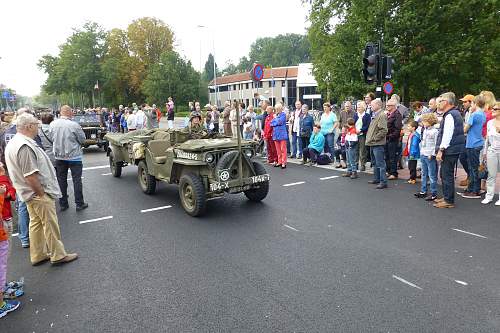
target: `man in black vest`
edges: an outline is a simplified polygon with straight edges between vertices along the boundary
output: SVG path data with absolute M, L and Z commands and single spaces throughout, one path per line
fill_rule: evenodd
M 441 162 L 441 176 L 443 192 L 443 198 L 435 200 L 434 208 L 454 208 L 454 202 L 455 189 L 454 178 L 454 171 L 460 154 L 465 148 L 465 140 L 463 120 L 460 113 L 456 106 L 456 98 L 454 92 L 448 92 L 441 95 L 439 101 L 440 105 L 440 109 L 444 110 L 443 119 L 440 125 L 440 130 L 438 135 L 436 147 L 437 151 L 436 159 Z

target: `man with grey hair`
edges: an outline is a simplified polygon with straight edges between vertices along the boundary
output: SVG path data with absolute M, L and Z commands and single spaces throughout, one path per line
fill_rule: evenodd
M 29 237 L 29 223 L 30 219 L 26 203 L 21 200 L 20 199 L 19 195 L 16 195 L 16 202 L 18 214 L 18 220 L 19 238 L 21 242 L 21 246 L 24 248 L 29 248 L 30 244 Z M 24 107 L 17 110 L 15 114 L 15 117 L 11 124 L 0 134 L 0 146 L 1 162 L 6 166 L 5 154 L 5 150 L 8 143 L 17 133 L 17 118 L 22 115 L 30 112 L 31 111 L 27 108 Z M 40 137 L 36 134 L 35 139 L 36 143 L 41 147 L 43 147 Z M 8 172 L 8 166 L 7 169 Z
M 13 184 L 22 201 L 26 203 L 30 217 L 30 257 L 32 265 L 37 265 L 49 260 L 54 264 L 63 264 L 73 261 L 78 257 L 76 253 L 68 254 L 65 250 L 61 238 L 55 206 L 55 199 L 60 197 L 61 193 L 58 184 L 55 171 L 49 158 L 45 152 L 34 140 L 38 132 L 39 122 L 34 116 L 28 113 L 23 113 L 17 119 L 17 133 L 8 143 L 5 151 L 7 164 Z
M 460 112 L 456 106 L 456 98 L 454 92 L 448 92 L 441 95 L 439 99 L 439 109 L 443 109 L 443 120 L 441 123 L 436 145 L 437 149 L 436 159 L 441 162 L 440 174 L 442 182 L 443 198 L 435 200 L 434 208 L 454 208 L 455 185 L 454 172 L 460 153 L 464 152 L 466 140 L 464 133 L 464 127 L 462 118 Z
M 81 179 L 83 167 L 83 154 L 82 145 L 86 139 L 85 134 L 79 124 L 71 120 L 73 116 L 73 110 L 67 105 L 61 106 L 61 117 L 50 124 L 50 130 L 52 134 L 54 155 L 56 162 L 57 177 L 62 194 L 62 196 L 59 201 L 61 212 L 69 208 L 67 189 L 67 185 L 68 170 L 71 170 L 71 177 L 73 182 L 76 210 L 79 211 L 88 207 L 88 204 L 84 202 L 82 181 Z
M 378 98 L 371 102 L 372 118 L 366 136 L 366 140 L 365 144 L 370 147 L 371 157 L 371 161 L 373 166 L 374 178 L 368 183 L 377 184 L 377 189 L 383 189 L 387 188 L 385 153 L 386 137 L 388 131 L 387 124 L 387 118 L 382 109 L 382 101 Z

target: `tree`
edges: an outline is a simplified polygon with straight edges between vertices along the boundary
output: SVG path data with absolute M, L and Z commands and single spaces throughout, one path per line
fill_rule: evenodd
M 265 66 L 271 66 L 276 67 L 297 65 L 297 64 L 310 61 L 309 42 L 307 36 L 296 34 L 288 34 L 284 35 L 279 35 L 275 37 L 270 37 L 258 38 L 250 47 L 249 59 L 251 63 L 258 62 Z
M 214 79 L 214 56 L 210 53 L 204 67 L 204 74 L 203 72 L 204 79 L 210 82 L 211 81 Z M 216 63 L 215 66 L 217 73 L 218 71 L 218 67 Z
M 199 90 L 200 75 L 193 67 L 190 61 L 187 61 L 174 51 L 169 51 L 163 53 L 160 57 L 160 62 L 156 64 L 151 65 L 144 80 L 142 89 L 148 102 L 160 105 L 164 104 L 169 96 L 173 97 L 177 104 L 181 105 L 197 98 Z
M 374 89 L 363 82 L 361 75 L 361 53 L 366 42 L 383 40 L 384 53 L 393 55 L 396 61 L 394 82 L 406 105 L 411 100 L 427 99 L 447 90 L 453 91 L 458 95 L 485 89 L 494 90 L 499 86 L 498 75 L 495 74 L 496 59 L 494 55 L 500 51 L 500 38 L 499 21 L 495 8 L 496 0 L 474 1 L 459 0 L 452 2 L 441 0 L 432 0 L 424 2 L 415 0 L 380 0 L 367 11 L 366 2 L 359 0 L 313 0 L 309 17 L 311 23 L 308 33 L 315 76 L 319 84 L 320 90 L 330 92 L 341 98 L 351 95 L 359 95 Z
M 171 29 L 162 21 L 155 18 L 145 17 L 133 21 L 127 28 L 127 33 L 129 41 L 130 49 L 133 55 L 137 56 L 141 62 L 145 65 L 146 69 L 151 65 L 159 62 L 162 53 L 173 50 L 174 35 Z
M 144 65 L 136 58 L 131 56 L 129 50 L 129 40 L 126 32 L 119 29 L 112 29 L 108 34 L 106 38 L 106 52 L 102 64 L 102 72 L 104 81 L 103 88 L 103 93 L 106 101 L 114 105 L 123 104 L 129 104 L 137 100 L 142 100 L 141 86 L 144 75 Z M 138 75 L 141 77 L 136 77 Z

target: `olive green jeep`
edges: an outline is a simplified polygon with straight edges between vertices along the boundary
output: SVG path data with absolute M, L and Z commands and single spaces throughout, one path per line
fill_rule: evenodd
M 122 168 L 128 165 L 138 165 L 138 182 L 143 192 L 147 194 L 155 193 L 157 182 L 162 181 L 172 184 L 178 184 L 180 200 L 185 211 L 192 216 L 198 216 L 203 214 L 206 208 L 206 200 L 222 196 L 226 193 L 238 193 L 243 192 L 249 200 L 258 202 L 264 199 L 268 194 L 270 177 L 262 163 L 252 160 L 255 155 L 255 143 L 251 141 L 239 140 L 218 135 L 212 135 L 208 138 L 196 139 L 190 139 L 190 134 L 183 130 L 174 130 L 155 129 L 136 131 L 124 134 L 108 133 L 105 138 L 109 141 L 108 155 L 111 171 L 114 177 L 121 177 Z

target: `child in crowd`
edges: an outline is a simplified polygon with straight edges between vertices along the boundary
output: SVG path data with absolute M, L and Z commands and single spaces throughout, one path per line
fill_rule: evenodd
M 248 140 L 252 140 L 254 129 L 253 124 L 250 118 L 245 116 L 244 118 L 243 116 L 243 139 Z
M 403 155 L 408 158 L 408 168 L 410 172 L 410 178 L 408 181 L 409 184 L 416 184 L 417 170 L 417 163 L 420 158 L 420 134 L 416 131 L 418 127 L 418 123 L 414 120 L 408 122 L 407 128 L 410 133 L 407 142 Z
M 7 224 L 12 225 L 12 217 L 11 202 L 16 200 L 16 192 L 11 182 L 6 173 L 4 165 L 0 161 L 0 186 L 3 185 L 6 189 L 4 196 L 4 202 L 2 210 L 2 218 Z
M 4 300 L 4 288 L 6 284 L 7 270 L 7 261 L 9 245 L 9 241 L 8 240 L 10 231 L 3 219 L 0 223 L 0 318 L 15 310 L 20 306 L 20 302 L 16 300 Z M 3 211 L 4 199 L 7 189 L 5 185 L 0 185 L 0 207 Z
M 343 169 L 347 168 L 346 161 L 346 143 L 345 138 L 347 134 L 348 126 L 349 125 L 344 125 L 342 128 L 341 132 L 334 147 L 334 156 L 337 162 L 336 166 L 334 167 L 339 168 L 343 168 Z M 342 164 L 342 160 L 343 162 L 345 164 Z
M 347 171 L 343 176 L 345 177 L 349 177 L 352 179 L 358 178 L 357 171 L 358 163 L 358 131 L 356 128 L 356 122 L 352 117 L 347 120 L 347 127 L 348 125 L 346 136 L 345 138 L 346 142 L 347 158 L 347 162 L 348 166 Z
M 436 145 L 438 134 L 438 130 L 434 127 L 438 120 L 434 113 L 423 114 L 420 120 L 424 129 L 421 137 L 420 160 L 421 160 L 422 180 L 421 188 L 420 192 L 415 193 L 415 197 L 420 198 L 425 198 L 426 201 L 434 201 L 437 197 L 437 172 L 436 149 Z M 429 180 L 430 186 L 430 195 L 427 194 L 427 180 Z

